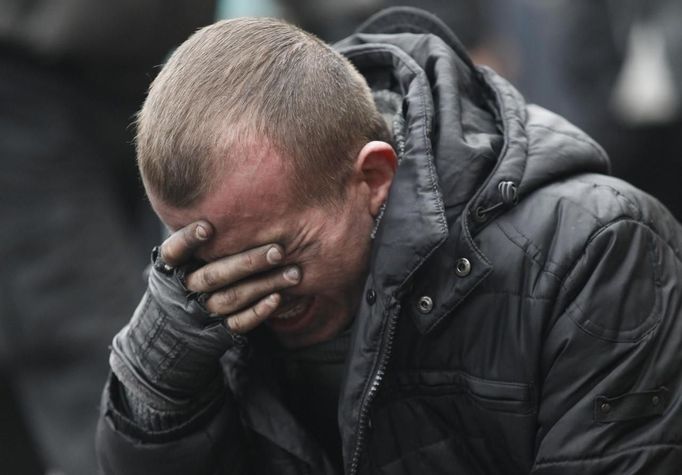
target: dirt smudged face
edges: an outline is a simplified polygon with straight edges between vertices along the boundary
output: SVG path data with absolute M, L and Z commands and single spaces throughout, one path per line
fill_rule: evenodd
M 253 148 L 254 158 L 240 163 L 238 169 L 224 174 L 211 192 L 196 204 L 186 208 L 170 207 L 150 194 L 152 206 L 165 224 L 173 231 L 199 219 L 208 219 L 216 229 L 215 238 L 197 253 L 197 257 L 209 261 L 269 243 L 280 243 L 285 251 L 284 264 L 298 264 L 303 272 L 300 284 L 281 292 L 282 303 L 266 323 L 284 346 L 292 348 L 306 346 L 330 339 L 347 327 L 354 317 L 364 284 L 367 263 L 371 245 L 370 234 L 374 221 L 369 204 L 371 192 L 370 186 L 361 179 L 350 179 L 345 197 L 337 207 L 296 203 L 286 178 L 287 172 L 283 169 L 281 159 L 270 149 Z

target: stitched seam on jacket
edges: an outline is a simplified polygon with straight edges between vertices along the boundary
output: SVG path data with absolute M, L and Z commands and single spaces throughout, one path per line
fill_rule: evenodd
M 637 328 L 639 328 L 651 319 L 655 319 L 650 328 L 640 335 L 635 338 L 628 338 L 622 337 L 618 338 L 595 334 L 592 330 L 588 328 L 583 324 L 573 319 L 569 313 L 568 315 L 581 330 L 590 335 L 604 341 L 616 342 L 630 342 L 632 343 L 640 341 L 656 329 L 663 317 L 660 315 L 661 307 L 660 282 L 656 275 L 661 272 L 655 258 L 655 245 L 650 239 L 648 243 L 647 255 L 650 261 L 650 265 L 654 270 L 653 274 L 654 300 L 652 308 L 648 316 Z M 595 322 L 589 322 L 595 327 L 601 331 L 611 332 L 610 330 Z M 577 302 L 573 302 L 578 310 L 584 316 L 585 312 Z M 654 318 L 658 312 L 658 318 Z M 627 332 L 635 330 L 631 329 Z
M 534 257 L 520 244 L 515 241 L 513 237 L 508 234 L 506 230 L 501 227 L 499 223 L 495 223 L 496 227 L 507 237 L 509 241 L 520 249 L 527 257 L 541 268 L 541 272 L 550 276 L 561 282 L 563 277 L 545 268 L 547 263 L 553 264 L 558 267 L 564 267 L 564 266 L 547 258 L 545 262 L 541 262 Z M 531 239 L 526 236 L 511 223 L 509 223 L 511 227 L 513 227 L 515 231 L 527 240 L 529 244 L 531 244 L 537 252 L 544 254 L 543 250 L 537 246 Z
M 565 457 L 567 458 L 546 459 L 535 463 L 533 469 L 546 467 L 554 465 L 570 464 L 576 462 L 589 461 L 612 458 L 625 454 L 632 453 L 633 449 L 637 450 L 652 449 L 664 449 L 669 448 L 678 449 L 682 449 L 682 443 L 671 442 L 669 443 L 641 444 L 632 446 L 606 454 L 593 455 L 573 458 Z
M 527 124 L 526 127 L 527 129 L 534 128 L 543 129 L 561 135 L 563 135 L 590 146 L 604 162 L 608 167 L 609 163 L 608 157 L 604 153 L 595 143 L 580 136 L 574 135 L 566 131 L 560 130 L 555 129 L 541 124 Z
M 432 119 L 427 115 L 425 106 L 426 102 L 425 87 L 419 88 L 421 116 L 424 123 L 422 138 L 427 148 L 427 152 L 429 159 L 427 161 L 431 183 L 431 187 L 435 195 L 442 196 L 439 190 L 438 181 L 434 167 L 434 162 L 435 158 L 433 153 L 431 141 L 427 134 L 433 130 Z M 442 199 L 435 200 L 435 206 L 438 211 L 438 218 L 437 220 L 441 227 L 441 232 L 448 232 L 447 224 L 443 218 L 445 212 Z M 415 78 L 419 77 L 423 78 L 425 83 L 429 84 L 426 78 L 426 73 L 422 69 L 416 73 Z M 426 41 L 426 38 L 423 38 L 420 43 Z
M 659 234 L 647 224 L 632 218 L 626 218 L 620 217 L 602 226 L 593 232 L 587 240 L 583 249 L 567 273 L 560 285 L 563 290 L 569 291 L 570 287 L 568 281 L 578 265 L 585 257 L 586 251 L 593 241 L 597 239 L 606 229 L 623 222 L 630 222 L 643 227 L 655 236 L 660 238 Z M 586 329 L 569 315 L 572 303 L 581 313 L 585 313 L 573 299 L 567 308 L 559 315 L 559 319 L 565 315 L 583 332 L 591 337 L 598 338 L 604 341 L 623 342 L 620 340 L 615 340 L 596 335 Z M 648 331 L 635 341 L 638 341 L 653 331 L 658 325 L 656 324 Z M 660 287 L 660 285 L 654 280 L 654 287 Z M 655 261 L 651 266 L 656 267 Z M 658 303 L 658 295 L 655 302 Z M 666 241 L 661 238 L 664 243 Z M 649 249 L 646 250 L 650 254 Z
M 551 301 L 556 300 L 554 296 L 543 297 L 539 296 L 525 295 L 515 292 L 509 291 L 502 291 L 484 290 L 479 291 L 480 296 L 489 295 L 502 295 L 518 297 L 524 299 L 528 300 L 547 301 Z
M 678 247 L 670 241 L 664 238 L 664 236 L 655 228 L 651 222 L 646 223 L 642 222 L 643 216 L 636 203 L 629 197 L 616 188 L 610 185 L 602 183 L 597 183 L 586 181 L 582 179 L 577 179 L 574 181 L 597 188 L 605 188 L 607 189 L 619 197 L 623 198 L 638 215 L 632 219 L 638 220 L 651 229 L 662 241 L 666 243 L 680 261 L 682 261 L 682 255 L 681 255 Z M 665 221 L 669 223 L 669 219 Z
M 629 197 L 616 188 L 606 184 L 586 181 L 582 179 L 577 179 L 574 181 L 596 188 L 604 188 L 608 190 L 618 197 L 624 199 L 627 203 L 633 213 L 633 219 L 642 220 L 642 214 L 634 201 Z

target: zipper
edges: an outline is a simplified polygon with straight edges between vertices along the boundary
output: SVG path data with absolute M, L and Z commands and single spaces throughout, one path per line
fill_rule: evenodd
M 396 310 L 389 318 L 387 334 L 383 341 L 384 343 L 379 358 L 379 364 L 373 378 L 372 383 L 367 393 L 360 411 L 358 433 L 350 470 L 350 475 L 356 475 L 365 439 L 365 433 L 368 420 L 369 409 L 372 402 L 376 395 L 383 380 L 385 373 L 392 351 L 394 336 L 397 325 L 398 316 L 400 312 L 400 304 L 398 304 Z

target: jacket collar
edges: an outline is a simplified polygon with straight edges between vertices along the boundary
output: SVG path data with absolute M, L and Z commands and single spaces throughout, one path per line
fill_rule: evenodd
M 404 286 L 408 279 L 432 252 L 448 238 L 448 229 L 443 200 L 440 192 L 430 139 L 433 126 L 434 105 L 430 95 L 425 93 L 429 87 L 425 73 L 413 59 L 402 50 L 392 45 L 367 44 L 348 48 L 341 51 L 363 72 L 367 69 L 383 69 L 393 71 L 392 77 L 404 98 L 404 113 L 406 126 L 409 130 L 409 138 L 405 141 L 400 160 L 400 164 L 392 185 L 385 212 L 376 237 L 370 264 L 373 283 L 377 291 L 392 294 Z

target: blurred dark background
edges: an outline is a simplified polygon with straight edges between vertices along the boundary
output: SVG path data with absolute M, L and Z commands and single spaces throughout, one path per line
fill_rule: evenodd
M 215 20 L 215 3 L 210 0 L 52 0 L 48 1 L 0 0 L 0 215 L 4 224 L 0 228 L 0 369 L 0 474 L 97 474 L 93 440 L 99 399 L 108 371 L 108 346 L 114 334 L 127 322 L 144 289 L 142 274 L 151 245 L 159 240 L 160 227 L 143 198 L 143 191 L 136 173 L 132 122 L 150 81 L 169 51 L 197 28 Z
M 96 474 L 93 439 L 99 395 L 107 373 L 107 347 L 114 333 L 126 323 L 145 287 L 141 276 L 150 247 L 160 239 L 161 228 L 147 205 L 135 168 L 132 123 L 147 88 L 167 54 L 197 28 L 216 19 L 247 15 L 284 17 L 330 42 L 343 38 L 371 14 L 390 5 L 416 5 L 438 14 L 455 31 L 477 63 L 491 67 L 513 82 L 529 100 L 562 114 L 596 138 L 610 154 L 614 173 L 661 199 L 678 217 L 682 217 L 682 188 L 679 184 L 682 139 L 682 0 L 314 0 L 50 0 L 0 0 L 0 211 L 3 222 L 0 233 L 0 258 L 3 263 L 0 290 L 0 474 Z

